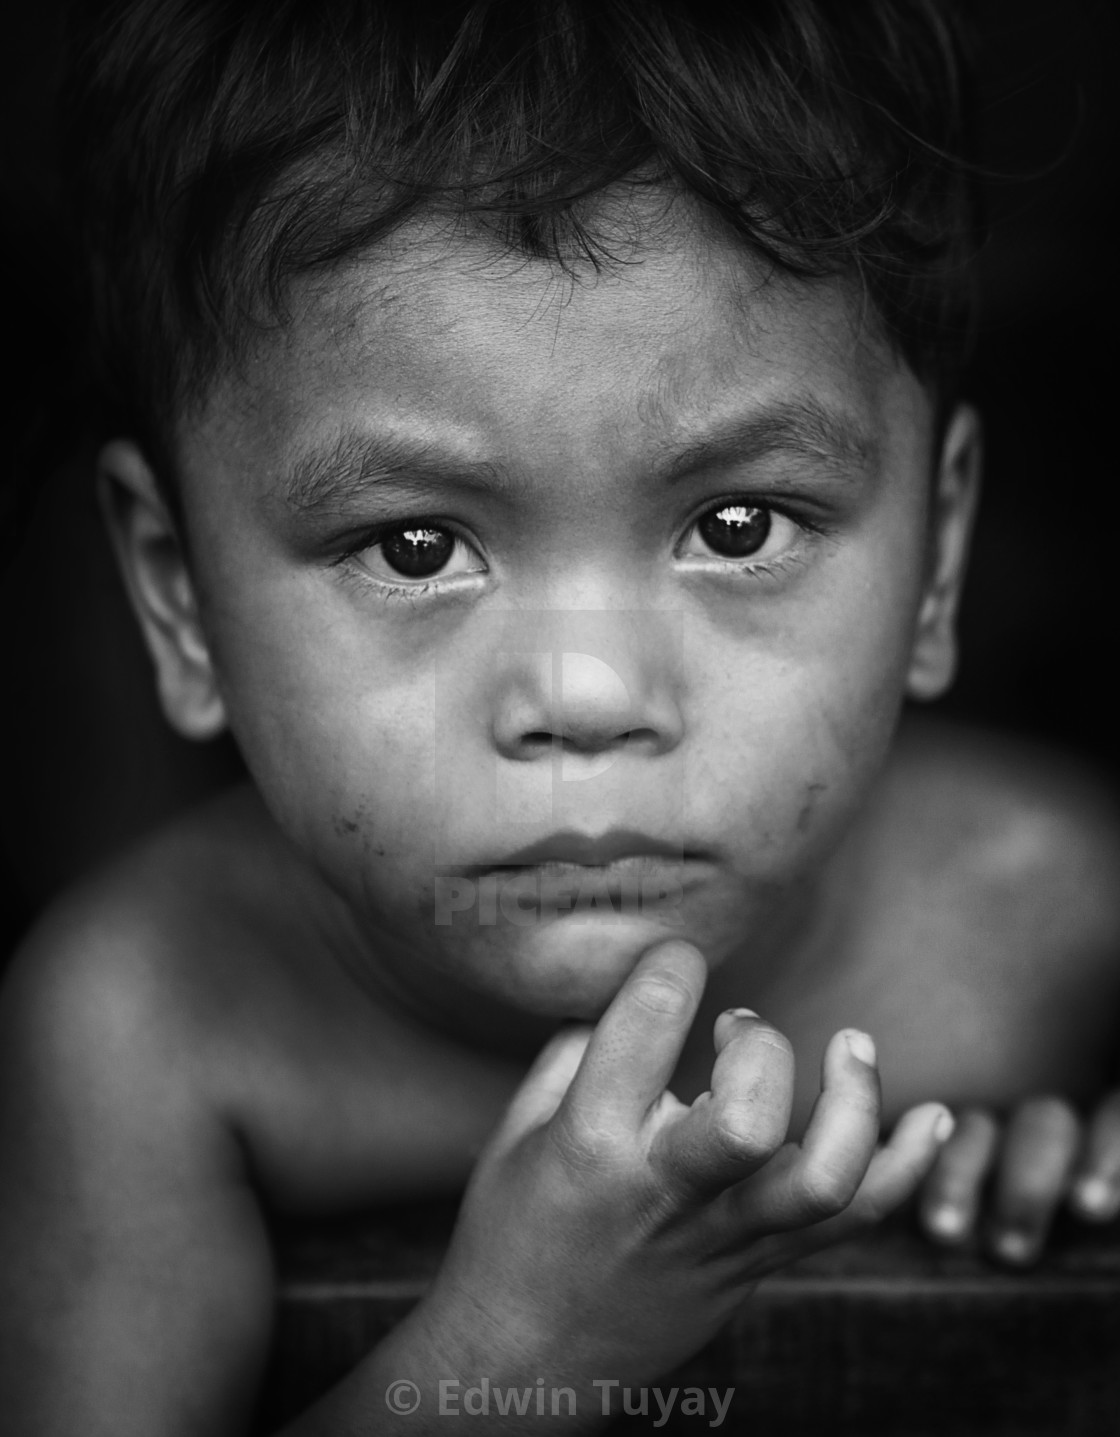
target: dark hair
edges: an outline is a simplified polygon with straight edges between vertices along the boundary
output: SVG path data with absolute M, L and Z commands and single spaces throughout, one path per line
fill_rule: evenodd
M 610 242 L 595 230 L 595 195 L 623 180 L 669 184 L 691 193 L 769 263 L 800 276 L 856 275 L 887 336 L 920 378 L 940 388 L 953 381 L 971 334 L 975 210 L 969 164 L 969 118 L 960 27 L 939 0 L 369 0 L 112 0 L 78 9 L 66 113 L 76 237 L 88 278 L 91 358 L 114 415 L 157 451 L 174 415 L 204 398 L 217 367 L 232 357 L 263 313 L 282 321 L 288 280 L 359 252 L 427 204 L 471 214 L 525 255 L 610 262 Z

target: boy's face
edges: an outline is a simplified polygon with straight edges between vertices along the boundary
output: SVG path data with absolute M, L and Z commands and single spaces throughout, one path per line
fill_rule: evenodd
M 180 436 L 182 498 L 202 630 L 222 703 L 265 800 L 282 826 L 349 903 L 371 962 L 433 1009 L 489 1000 L 545 1015 L 594 1017 L 651 940 L 674 933 L 697 942 L 714 966 L 750 948 L 842 834 L 885 753 L 908 677 L 930 638 L 931 405 L 920 384 L 859 326 L 858 307 L 838 283 L 769 279 L 740 250 L 705 236 L 683 211 L 621 263 L 570 282 L 543 262 L 510 259 L 488 241 L 417 222 L 372 258 L 298 293 L 294 323 L 263 340 L 239 377 L 218 387 L 203 418 Z

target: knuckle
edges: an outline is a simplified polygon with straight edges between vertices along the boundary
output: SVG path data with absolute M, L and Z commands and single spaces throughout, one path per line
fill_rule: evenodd
M 577 1115 L 567 1114 L 563 1120 L 554 1124 L 551 1131 L 556 1152 L 565 1165 L 579 1173 L 597 1173 L 616 1169 L 625 1163 L 625 1145 L 620 1134 L 612 1129 L 595 1125 Z
M 777 1029 L 767 1024 L 757 1022 L 751 1029 L 750 1036 L 753 1041 L 764 1047 L 772 1048 L 789 1060 L 794 1057 L 792 1045 L 787 1037 Z
M 657 1014 L 679 1017 L 690 1009 L 693 999 L 690 986 L 666 972 L 640 978 L 632 984 L 631 993 L 634 1002 L 640 1007 Z
M 777 1124 L 761 1114 L 756 1106 L 743 1101 L 728 1101 L 720 1104 L 712 1119 L 712 1133 L 722 1152 L 736 1162 L 760 1164 L 766 1161 L 777 1151 L 784 1139 L 784 1133 L 778 1130 Z
M 806 1166 L 799 1179 L 798 1192 L 800 1206 L 812 1219 L 819 1220 L 835 1215 L 849 1206 L 858 1187 L 858 1181 L 854 1181 L 850 1175 L 836 1168 L 820 1164 Z
M 844 1105 L 850 1112 L 854 1112 L 871 1119 L 874 1127 L 878 1127 L 881 1109 L 881 1099 L 878 1084 L 873 1083 L 853 1088 L 845 1094 Z

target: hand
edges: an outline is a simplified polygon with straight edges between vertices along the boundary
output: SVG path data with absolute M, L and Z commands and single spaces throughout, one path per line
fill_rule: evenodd
M 1029 1265 L 1041 1255 L 1051 1223 L 1063 1202 L 1075 1216 L 1090 1222 L 1107 1222 L 1120 1215 L 1120 1093 L 1110 1093 L 1085 1122 L 1067 1102 L 1057 1097 L 1038 1097 L 1023 1102 L 1011 1113 L 1002 1132 L 996 1119 L 988 1112 L 973 1109 L 960 1114 L 954 1133 L 941 1150 L 923 1186 L 919 1219 L 930 1238 L 945 1245 L 962 1244 L 979 1231 L 990 1255 L 1015 1266 Z
M 835 1034 L 824 1055 L 821 1091 L 801 1143 L 786 1143 L 795 1068 L 789 1042 L 745 1009 L 723 1013 L 715 1025 L 716 1058 L 710 1090 L 687 1107 L 665 1091 L 701 997 L 706 971 L 701 955 L 687 943 L 669 940 L 645 953 L 594 1030 L 568 1030 L 547 1045 L 476 1167 L 446 1261 L 417 1318 L 435 1355 L 427 1367 L 499 1381 L 513 1373 L 579 1384 L 597 1376 L 632 1382 L 650 1380 L 689 1356 L 716 1333 L 758 1279 L 786 1261 L 866 1228 L 915 1192 L 952 1120 L 940 1104 L 927 1104 L 906 1113 L 886 1146 L 878 1147 L 880 1096 L 873 1046 L 865 1034 Z

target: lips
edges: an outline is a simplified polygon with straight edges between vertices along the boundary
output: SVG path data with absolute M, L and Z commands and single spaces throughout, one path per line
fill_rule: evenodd
M 520 870 L 528 868 L 559 867 L 601 868 L 631 860 L 653 859 L 668 862 L 682 863 L 686 858 L 696 856 L 685 852 L 682 844 L 673 844 L 630 829 L 616 828 L 594 836 L 571 830 L 564 830 L 515 851 L 489 867 L 487 871 Z

